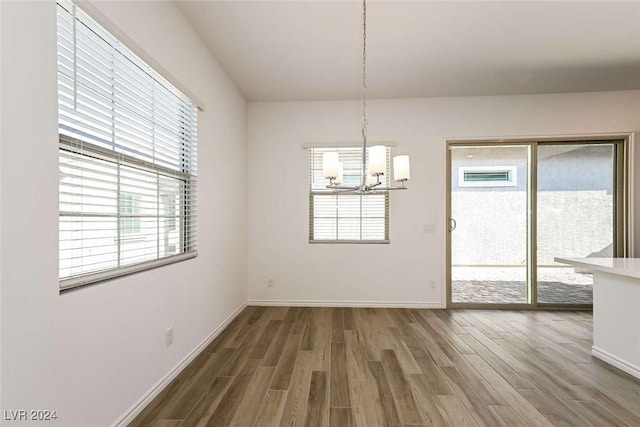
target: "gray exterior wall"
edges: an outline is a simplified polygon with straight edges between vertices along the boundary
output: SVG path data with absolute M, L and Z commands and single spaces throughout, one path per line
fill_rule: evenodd
M 499 148 L 454 148 L 452 152 L 452 215 L 458 225 L 452 236 L 452 265 L 522 265 L 526 264 L 527 160 L 527 148 L 517 147 Z M 612 147 L 608 145 L 565 145 L 561 146 L 540 146 L 538 152 L 538 265 L 553 265 L 553 258 L 557 256 L 583 257 L 592 255 L 611 256 L 613 237 L 613 164 Z M 517 181 L 515 186 L 493 187 L 459 187 L 459 168 L 469 166 L 517 166 Z

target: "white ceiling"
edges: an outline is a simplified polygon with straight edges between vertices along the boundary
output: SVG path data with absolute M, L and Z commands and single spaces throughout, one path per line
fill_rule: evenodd
M 367 4 L 368 98 L 383 98 L 524 94 L 640 89 L 640 1 L 564 2 L 431 2 L 371 1 Z M 249 101 L 318 100 L 354 99 L 361 96 L 362 11 L 360 1 L 179 1 L 179 7 Z

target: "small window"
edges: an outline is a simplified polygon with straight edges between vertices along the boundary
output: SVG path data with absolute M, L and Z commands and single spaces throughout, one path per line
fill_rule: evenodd
M 121 234 L 131 234 L 140 233 L 140 196 L 136 194 L 121 192 L 119 202 L 120 224 Z
M 362 195 L 358 194 L 330 194 L 326 187 L 330 182 L 323 177 L 322 162 L 323 154 L 327 152 L 338 152 L 340 161 L 344 168 L 344 184 L 348 186 L 356 186 L 361 182 L 362 164 L 362 152 L 360 147 L 350 147 L 346 148 L 309 148 L 309 174 L 310 178 L 309 211 L 309 243 L 388 243 L 389 239 L 389 192 L 382 192 Z M 389 167 L 390 150 L 387 148 L 387 170 L 381 178 L 382 185 L 386 185 L 386 180 L 389 175 Z
M 470 166 L 468 167 L 459 167 L 459 174 L 458 187 L 510 187 L 517 186 L 517 166 Z

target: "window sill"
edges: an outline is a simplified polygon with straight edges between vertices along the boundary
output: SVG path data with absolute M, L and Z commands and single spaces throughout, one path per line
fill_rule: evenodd
M 309 240 L 309 244 L 390 244 L 390 240 Z
M 133 274 L 152 269 L 183 261 L 197 257 L 197 251 L 175 255 L 156 260 L 144 262 L 127 266 L 122 268 L 93 273 L 61 280 L 59 281 L 60 289 L 60 294 L 85 286 Z

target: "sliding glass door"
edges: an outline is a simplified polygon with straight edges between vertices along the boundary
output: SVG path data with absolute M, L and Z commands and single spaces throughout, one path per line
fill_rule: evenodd
M 617 254 L 616 235 L 616 145 L 611 143 L 568 144 L 547 144 L 538 146 L 537 180 L 537 300 L 539 304 L 588 306 L 592 304 L 592 294 L 593 276 L 591 271 L 578 269 L 554 262 L 554 257 L 612 257 Z
M 448 207 L 449 223 L 448 246 L 448 306 L 455 307 L 517 308 L 545 306 L 564 307 L 589 307 L 592 303 L 592 272 L 556 263 L 554 258 L 625 256 L 625 142 L 620 140 L 602 141 L 553 141 L 510 143 L 486 143 L 450 142 L 448 149 Z
M 450 184 L 451 216 L 450 220 L 451 240 L 451 272 L 452 302 L 467 304 L 525 304 L 529 302 L 527 239 L 528 231 L 529 169 L 530 145 L 484 145 L 480 146 L 451 146 L 451 164 L 453 173 Z

